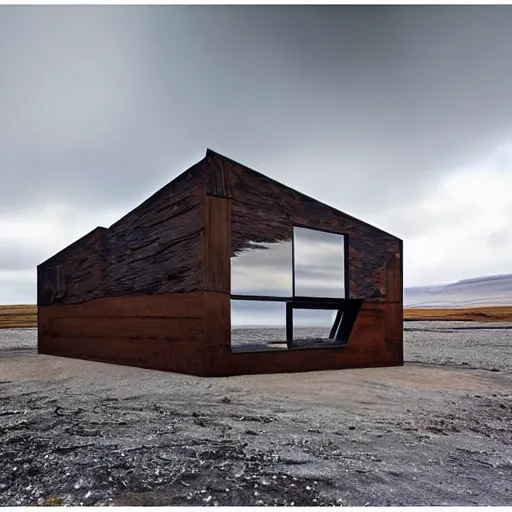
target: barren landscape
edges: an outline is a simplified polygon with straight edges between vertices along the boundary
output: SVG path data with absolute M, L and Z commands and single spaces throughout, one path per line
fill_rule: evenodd
M 33 305 L 10 305 L 6 306 L 0 306 L 0 329 L 5 328 L 33 328 L 37 326 L 37 306 Z
M 235 377 L 211 379 L 41 355 L 37 354 L 35 329 L 3 329 L 0 333 L 0 505 L 66 504 L 70 505 L 512 505 L 512 398 L 511 325 L 446 322 L 413 322 L 406 324 L 405 367 Z
M 512 322 L 512 306 L 480 306 L 482 307 L 460 308 L 404 308 L 404 320 L 408 321 L 420 320 L 443 321 L 449 320 L 454 321 L 498 322 Z
M 439 321 L 443 320 L 458 321 L 499 322 L 512 322 L 512 306 L 507 305 L 503 306 L 482 306 L 467 308 L 433 308 L 429 307 L 421 308 L 405 308 L 404 313 L 404 319 L 409 321 L 420 320 L 432 320 Z M 37 306 L 33 305 L 15 305 L 11 306 L 0 306 L 0 329 L 5 328 L 33 328 L 37 326 Z

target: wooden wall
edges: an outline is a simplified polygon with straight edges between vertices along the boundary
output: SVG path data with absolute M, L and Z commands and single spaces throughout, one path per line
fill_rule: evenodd
M 201 161 L 159 191 L 108 229 L 98 228 L 45 262 L 38 267 L 38 352 L 47 354 L 202 375 L 203 369 L 204 312 L 203 273 L 205 209 L 203 168 Z M 209 241 L 214 249 L 216 239 Z
M 251 246 L 251 242 L 272 242 L 289 240 L 291 236 L 291 225 L 296 224 L 315 229 L 323 229 L 347 235 L 349 242 L 349 298 L 385 298 L 387 293 L 387 268 L 401 250 L 400 240 L 393 236 L 279 183 L 261 174 L 216 153 L 210 152 L 207 158 L 208 165 L 217 170 L 218 179 L 210 178 L 205 190 L 209 193 L 208 183 L 214 184 L 216 193 L 221 188 L 218 183 L 223 182 L 224 196 L 231 199 L 232 231 L 232 256 Z
M 37 286 L 38 306 L 45 306 L 57 304 L 84 302 L 101 297 L 104 293 L 104 260 L 107 230 L 103 228 L 97 228 L 55 255 L 37 268 Z
M 105 296 L 151 295 L 161 293 L 188 292 L 202 290 L 202 254 L 204 223 L 204 185 L 200 163 L 180 176 L 108 229 L 108 260 L 105 283 Z
M 167 185 L 108 229 L 98 228 L 38 266 L 38 305 L 67 304 L 79 304 L 101 297 L 112 297 L 198 291 L 203 289 L 202 271 L 204 221 L 204 196 L 205 186 L 201 161 Z
M 209 150 L 205 159 L 173 181 L 108 229 L 98 228 L 42 264 L 38 268 L 39 337 L 38 346 L 40 353 L 203 375 L 223 375 L 380 366 L 403 364 L 402 301 L 402 244 L 397 238 L 331 208 Z M 230 346 L 230 259 L 254 244 L 290 240 L 293 223 L 317 229 L 325 229 L 349 236 L 349 297 L 366 299 L 346 347 L 232 354 Z
M 151 296 L 102 298 L 78 305 L 43 306 L 38 308 L 38 352 L 44 354 L 178 372 L 199 375 L 203 375 L 204 292 L 199 292 L 173 294 L 156 294 Z
M 210 260 L 219 258 L 215 264 L 227 276 L 230 272 L 225 254 L 234 257 L 257 244 L 290 240 L 293 224 L 340 233 L 349 236 L 349 297 L 365 299 L 347 346 L 343 348 L 299 349 L 279 351 L 232 353 L 230 347 L 230 332 L 217 335 L 213 326 L 205 331 L 205 375 L 223 375 L 387 366 L 403 364 L 402 242 L 393 236 L 336 210 L 218 154 L 209 151 L 207 158 L 209 168 L 205 192 L 216 196 L 216 201 L 230 201 L 229 215 L 219 216 L 214 232 L 231 231 L 231 246 L 227 240 L 219 241 L 215 251 L 210 256 Z M 217 326 L 230 323 L 230 290 L 217 294 L 215 301 L 215 321 Z M 207 226 L 205 236 L 209 236 Z
M 204 375 L 209 376 L 223 376 L 243 374 L 295 372 L 335 369 L 375 367 L 393 366 L 400 364 L 394 352 L 389 350 L 388 344 L 385 339 L 385 313 L 383 304 L 365 303 L 362 308 L 351 335 L 349 343 L 345 348 L 314 348 L 259 352 L 232 353 L 228 344 L 213 344 L 206 348 Z

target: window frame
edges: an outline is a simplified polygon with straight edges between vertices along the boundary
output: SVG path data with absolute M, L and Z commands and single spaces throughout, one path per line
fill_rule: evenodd
M 349 298 L 349 252 L 350 242 L 348 233 L 337 231 L 333 229 L 313 227 L 309 225 L 298 223 L 292 223 L 292 256 L 291 261 L 292 269 L 292 296 L 285 296 L 234 294 L 230 293 L 230 302 L 237 300 L 286 303 L 286 317 L 285 322 L 288 350 L 311 349 L 344 348 L 348 342 L 348 338 L 356 319 L 363 300 L 357 300 L 355 305 Z M 336 235 L 343 237 L 343 281 L 344 285 L 343 294 L 338 297 L 322 297 L 298 296 L 295 292 L 296 285 L 295 252 L 295 228 L 306 229 Z M 340 338 L 340 344 L 326 347 L 293 347 L 293 309 L 327 309 L 338 310 L 339 313 L 343 311 L 343 315 L 338 315 L 342 323 L 345 311 L 349 312 L 347 325 L 338 325 L 333 327 L 337 332 L 343 329 L 343 338 Z

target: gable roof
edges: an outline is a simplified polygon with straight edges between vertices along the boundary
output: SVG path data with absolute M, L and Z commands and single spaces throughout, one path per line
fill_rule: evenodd
M 40 267 L 59 257 L 70 248 L 92 236 L 97 232 L 107 232 L 127 218 L 135 213 L 142 212 L 155 200 L 174 188 L 178 184 L 191 177 L 197 183 L 204 183 L 207 195 L 231 198 L 230 183 L 230 174 L 234 166 L 243 173 L 248 173 L 254 176 L 267 181 L 284 190 L 294 193 L 300 197 L 330 210 L 337 215 L 342 216 L 349 221 L 367 231 L 375 233 L 387 238 L 401 242 L 399 238 L 377 227 L 357 218 L 347 214 L 331 206 L 301 192 L 247 166 L 208 148 L 204 158 L 177 176 L 167 184 L 158 190 L 140 204 L 128 212 L 108 228 L 98 227 L 41 263 Z
M 303 198 L 328 208 L 338 215 L 344 216 L 348 220 L 359 226 L 371 231 L 380 233 L 381 235 L 401 242 L 401 239 L 371 224 L 337 209 L 311 196 L 305 194 L 268 176 L 234 160 L 208 148 L 206 154 L 204 161 L 209 165 L 211 170 L 214 174 L 213 181 L 215 190 L 207 191 L 210 195 L 214 195 L 224 197 L 230 197 L 229 186 L 229 178 L 228 174 L 231 166 L 235 166 L 246 172 L 272 182 L 281 188 L 297 194 Z

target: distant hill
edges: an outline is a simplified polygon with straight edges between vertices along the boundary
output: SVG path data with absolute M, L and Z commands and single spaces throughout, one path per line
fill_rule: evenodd
M 427 307 L 438 308 L 450 308 L 488 306 L 512 305 L 512 274 L 505 274 L 467 279 L 445 285 L 404 288 L 404 306 L 423 308 Z

